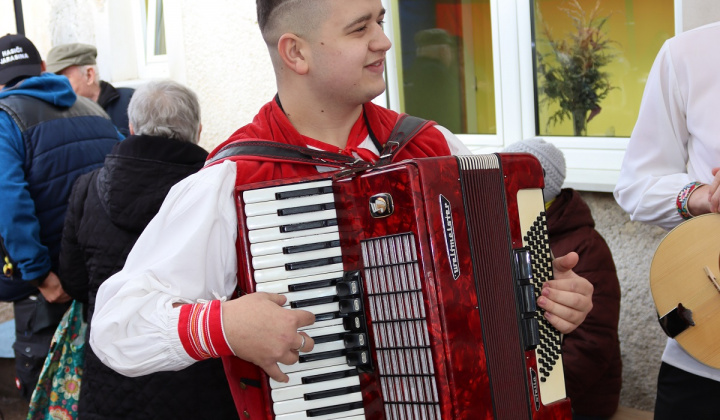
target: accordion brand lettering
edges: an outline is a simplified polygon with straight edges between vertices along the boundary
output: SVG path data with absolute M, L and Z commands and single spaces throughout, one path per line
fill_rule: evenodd
M 455 280 L 459 279 L 460 271 L 459 262 L 458 260 L 457 251 L 452 213 L 452 209 L 449 201 L 442 195 L 440 195 L 440 201 L 441 205 L 446 244 L 450 266 Z

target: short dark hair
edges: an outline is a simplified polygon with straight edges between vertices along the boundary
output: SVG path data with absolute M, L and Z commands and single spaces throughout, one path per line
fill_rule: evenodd
M 302 37 L 306 36 L 308 32 L 317 27 L 327 16 L 325 12 L 327 7 L 323 0 L 256 0 L 258 20 L 258 24 L 263 38 L 271 50 L 277 47 L 277 42 L 283 34 L 289 32 Z
M 270 16 L 275 9 L 287 0 L 256 0 L 257 16 L 258 24 L 261 32 L 263 32 L 269 20 Z

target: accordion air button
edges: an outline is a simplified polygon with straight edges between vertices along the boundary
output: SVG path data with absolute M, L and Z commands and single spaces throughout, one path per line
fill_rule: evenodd
M 343 325 L 346 330 L 354 332 L 364 330 L 365 324 L 364 317 L 357 315 L 359 316 L 350 316 L 343 319 Z
M 347 354 L 347 362 L 349 366 L 355 366 L 359 367 L 366 366 L 371 364 L 371 359 L 368 350 L 362 350 L 360 351 L 349 351 Z
M 351 296 L 359 294 L 359 286 L 357 281 L 344 281 L 342 282 L 338 282 L 336 286 L 337 292 L 338 297 L 344 297 Z
M 361 301 L 358 297 L 353 299 L 341 299 L 339 302 L 339 312 L 344 315 L 347 314 L 360 312 L 362 309 Z
M 356 270 L 352 271 L 349 271 L 345 273 L 344 272 L 343 279 L 345 281 L 354 281 L 359 282 L 362 278 L 360 271 Z
M 348 348 L 352 348 L 367 347 L 367 338 L 365 334 L 361 333 L 346 333 L 343 338 L 345 347 Z

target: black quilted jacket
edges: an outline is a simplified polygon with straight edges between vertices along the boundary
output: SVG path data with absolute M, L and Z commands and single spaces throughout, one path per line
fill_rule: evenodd
M 177 182 L 200 169 L 207 155 L 206 151 L 197 145 L 167 138 L 144 136 L 131 136 L 118 144 L 106 158 L 104 167 L 79 178 L 72 191 L 64 228 L 60 261 L 60 277 L 64 288 L 73 298 L 87 303 L 89 324 L 91 329 L 96 294 L 103 281 L 122 268 L 129 252 L 142 231 L 159 209 L 170 188 Z M 86 346 L 86 357 L 79 404 L 79 418 L 83 420 L 112 419 L 236 419 L 237 415 L 220 359 L 199 362 L 179 372 L 164 372 L 133 378 L 122 376 L 101 363 L 90 346 Z

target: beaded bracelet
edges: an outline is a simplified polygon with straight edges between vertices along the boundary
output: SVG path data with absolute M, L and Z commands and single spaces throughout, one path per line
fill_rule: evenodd
M 676 205 L 678 212 L 683 219 L 689 219 L 693 217 L 690 213 L 688 207 L 687 207 L 690 195 L 698 188 L 706 184 L 698 182 L 692 182 L 683 187 L 679 193 L 676 200 Z

